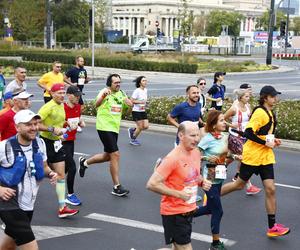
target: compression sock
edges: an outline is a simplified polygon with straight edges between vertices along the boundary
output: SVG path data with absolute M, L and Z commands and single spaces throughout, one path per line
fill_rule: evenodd
M 64 179 L 62 180 L 58 180 L 56 184 L 56 192 L 58 200 L 59 206 L 60 209 L 64 207 L 65 205 L 65 181 Z
M 273 227 L 276 221 L 275 216 L 275 214 L 268 214 L 268 225 L 270 229 Z

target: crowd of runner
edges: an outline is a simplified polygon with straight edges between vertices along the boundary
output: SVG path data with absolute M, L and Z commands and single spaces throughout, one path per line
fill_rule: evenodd
M 192 249 L 191 243 L 192 219 L 204 215 L 211 215 L 211 229 L 212 237 L 211 250 L 227 249 L 220 240 L 220 228 L 223 212 L 221 196 L 246 187 L 246 195 L 258 194 L 262 189 L 251 184 L 250 179 L 253 174 L 260 175 L 265 193 L 268 228 L 266 234 L 270 237 L 282 236 L 290 232 L 289 228 L 276 222 L 276 201 L 273 166 L 275 159 L 273 148 L 281 144 L 281 140 L 275 137 L 276 117 L 272 110 L 276 104 L 280 93 L 271 86 L 264 86 L 260 91 L 259 105 L 251 111 L 249 102 L 253 92 L 249 84 L 243 84 L 232 93 L 238 97 L 226 112 L 224 108 L 226 87 L 223 83 L 226 72 L 215 72 L 214 82 L 205 95 L 206 80 L 200 77 L 195 84 L 187 86 L 186 91 L 187 100 L 176 105 L 167 116 L 167 121 L 178 129 L 174 149 L 156 164 L 154 171 L 147 184 L 147 188 L 162 195 L 161 204 L 161 212 L 166 244 L 173 244 L 173 249 Z M 31 228 L 31 221 L 40 181 L 47 176 L 55 187 L 58 204 L 57 217 L 63 218 L 75 215 L 80 211 L 69 206 L 79 206 L 82 202 L 75 192 L 74 183 L 77 169 L 74 159 L 74 148 L 77 134 L 86 126 L 80 115 L 84 109 L 83 92 L 84 87 L 90 80 L 84 67 L 84 57 L 78 56 L 75 60 L 75 66 L 63 74 L 60 62 L 54 61 L 52 71 L 45 74 L 37 82 L 44 92 L 44 104 L 36 114 L 30 110 L 32 94 L 27 91 L 26 76 L 26 69 L 22 67 L 15 68 L 15 79 L 7 84 L 0 68 L 0 216 L 3 223 L 5 235 L 1 243 L 1 249 L 39 249 Z M 122 114 L 128 107 L 132 107 L 132 117 L 136 125 L 128 129 L 129 143 L 134 146 L 142 146 L 141 141 L 137 139 L 143 130 L 148 129 L 149 125 L 147 114 L 147 80 L 145 76 L 139 76 L 134 80 L 136 88 L 130 98 L 121 89 L 121 77 L 117 74 L 110 74 L 106 80 L 106 85 L 94 99 L 97 112 L 96 129 L 100 140 L 104 147 L 104 152 L 96 154 L 88 158 L 80 157 L 78 170 L 80 177 L 84 177 L 86 172 L 93 164 L 109 162 L 112 185 L 111 194 L 119 197 L 126 196 L 131 192 L 121 183 L 119 174 L 120 164 L 120 154 L 118 146 L 118 139 Z M 234 161 L 238 162 L 237 172 L 230 183 L 223 184 L 227 177 L 227 166 Z M 197 204 L 199 197 L 198 187 L 202 187 L 204 193 L 202 205 Z M 224 133 L 229 128 L 229 134 Z

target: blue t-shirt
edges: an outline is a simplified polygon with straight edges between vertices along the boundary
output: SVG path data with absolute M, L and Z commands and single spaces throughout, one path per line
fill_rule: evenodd
M 172 118 L 176 118 L 179 124 L 182 122 L 187 121 L 198 122 L 200 117 L 201 117 L 201 105 L 198 101 L 195 106 L 191 106 L 188 102 L 182 102 L 174 107 L 170 114 L 170 115 Z M 176 139 L 176 142 L 178 145 L 179 141 L 178 136 Z
M 222 137 L 220 139 L 216 139 L 211 133 L 207 133 L 201 140 L 198 145 L 198 146 L 203 152 L 206 157 L 212 156 L 216 156 L 220 158 L 220 159 L 224 159 L 227 155 L 228 149 L 228 136 L 222 133 Z M 208 177 L 208 169 L 205 164 L 203 168 L 203 177 L 206 178 Z M 212 184 L 217 184 L 222 183 L 223 180 L 219 179 L 214 179 Z

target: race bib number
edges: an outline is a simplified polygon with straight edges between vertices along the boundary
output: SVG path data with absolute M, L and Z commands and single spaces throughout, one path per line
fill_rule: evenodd
M 73 130 L 77 129 L 79 121 L 79 117 L 75 117 L 77 118 L 68 118 L 68 119 L 67 121 L 71 129 L 72 130 Z
M 85 81 L 85 78 L 79 78 L 78 81 L 78 85 L 84 85 Z
M 223 104 L 223 100 L 219 100 L 221 101 L 217 101 L 216 104 L 218 106 L 222 106 Z
M 139 107 L 139 111 L 145 111 L 145 104 L 140 104 Z
M 217 179 L 221 179 L 225 180 L 227 177 L 227 173 L 226 166 L 224 165 L 217 165 L 215 168 L 215 178 Z
M 122 109 L 122 105 L 120 105 L 114 104 L 113 106 L 112 104 L 111 110 L 111 114 L 117 115 L 121 114 Z
M 62 148 L 62 144 L 61 140 L 58 140 L 54 142 L 54 150 L 56 153 Z
M 2 99 L 3 93 L 3 91 L 0 91 L 0 99 Z
M 196 202 L 198 190 L 198 186 L 196 185 L 194 186 L 186 186 L 184 189 L 185 192 L 191 195 L 190 199 L 186 201 L 188 204 L 192 204 Z

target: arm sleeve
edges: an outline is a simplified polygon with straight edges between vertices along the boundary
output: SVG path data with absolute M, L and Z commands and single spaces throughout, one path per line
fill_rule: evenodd
M 252 129 L 253 128 L 247 128 L 244 133 L 244 136 L 248 139 L 262 145 L 265 145 L 266 141 L 260 138 L 256 135 L 254 133 Z

